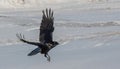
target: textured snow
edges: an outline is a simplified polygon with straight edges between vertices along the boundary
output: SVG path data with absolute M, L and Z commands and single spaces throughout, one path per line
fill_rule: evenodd
M 0 8 L 30 8 L 34 9 L 37 8 L 48 8 L 49 7 L 58 9 L 56 8 L 63 8 L 74 7 L 75 9 L 76 6 L 83 9 L 84 8 L 88 9 L 88 7 L 93 7 L 93 9 L 97 7 L 97 8 L 101 8 L 102 6 L 102 10 L 103 9 L 107 7 L 109 9 L 112 7 L 120 8 L 118 6 L 120 1 L 118 0 L 0 0 Z M 99 4 L 101 6 L 98 6 Z M 114 5 L 113 3 L 114 1 Z M 95 6 L 96 4 L 97 6 Z
M 80 3 L 85 3 L 89 1 L 87 0 L 73 0 L 75 1 L 71 0 L 49 0 L 51 1 L 47 0 L 0 0 L 1 9 L 2 7 L 6 8 L 10 8 L 8 7 L 15 8 L 23 8 L 28 7 L 26 8 L 35 7 L 41 8 L 39 7 L 45 7 L 46 6 L 47 7 L 51 5 L 54 6 L 55 5 L 59 5 L 59 6 L 64 3 L 64 4 L 75 3 L 79 2 Z

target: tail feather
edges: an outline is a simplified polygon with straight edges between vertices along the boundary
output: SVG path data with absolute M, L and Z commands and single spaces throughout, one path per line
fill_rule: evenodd
M 40 48 L 37 48 L 35 49 L 28 54 L 28 56 L 33 56 L 39 53 L 40 53 Z

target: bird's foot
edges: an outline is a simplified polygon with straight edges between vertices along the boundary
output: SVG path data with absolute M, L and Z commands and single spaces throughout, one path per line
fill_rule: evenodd
M 50 62 L 50 56 L 47 54 L 43 55 L 48 59 L 46 60 Z

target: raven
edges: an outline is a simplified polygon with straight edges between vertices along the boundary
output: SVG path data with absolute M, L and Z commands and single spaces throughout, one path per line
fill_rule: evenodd
M 60 43 L 56 42 L 58 41 L 53 41 L 53 36 L 54 26 L 53 27 L 54 23 L 53 11 L 51 9 L 47 9 L 42 11 L 43 15 L 42 14 L 42 19 L 40 27 L 39 42 L 33 42 L 25 40 L 24 34 L 23 36 L 20 34 L 16 34 L 16 35 L 19 39 L 21 41 L 25 43 L 37 46 L 37 48 L 32 51 L 27 55 L 29 56 L 36 55 L 38 53 L 44 54 L 44 56 L 48 59 L 46 60 L 50 61 L 50 56 L 48 54 L 49 51 Z

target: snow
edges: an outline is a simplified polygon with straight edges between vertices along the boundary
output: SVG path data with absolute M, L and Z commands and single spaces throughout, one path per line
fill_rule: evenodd
M 47 0 L 0 0 L 0 5 L 2 9 L 3 7 L 6 8 L 27 8 L 25 7 L 29 8 L 33 7 L 31 8 L 35 7 L 33 8 L 37 7 L 41 7 L 39 8 L 47 6 L 45 7 L 47 7 L 51 5 L 53 6 L 56 5 L 58 6 L 59 4 L 59 6 L 64 3 L 64 4 L 75 3 L 79 2 L 80 3 L 85 3 L 89 1 L 87 0 L 73 0 L 75 1 L 71 0 L 49 0 L 51 1 Z
M 69 0 L 63 1 L 65 0 L 50 0 L 52 1 L 44 0 L 25 0 L 25 3 L 22 2 L 22 0 L 0 0 L 0 40 L 0 69 L 39 69 L 37 68 L 46 69 L 98 69 L 120 69 L 120 54 L 119 56 L 120 48 L 120 17 L 120 1 L 118 0 L 88 0 L 90 1 L 84 0 Z M 19 33 L 24 34 L 26 40 L 34 41 L 38 41 L 39 31 L 39 26 L 41 21 L 42 11 L 42 10 L 46 8 L 47 7 L 51 7 L 54 11 L 55 23 L 54 40 L 60 42 L 60 45 L 52 49 L 49 53 L 51 57 L 51 62 L 48 62 L 46 58 L 42 55 L 38 54 L 34 56 L 28 56 L 26 55 L 37 47 L 35 46 L 25 44 L 19 41 L 15 34 Z
M 114 6 L 114 7 L 119 8 L 120 8 L 119 6 L 118 6 L 120 1 L 118 0 L 49 0 L 51 1 L 47 0 L 0 0 L 0 8 L 3 8 L 1 9 L 6 8 L 33 8 L 31 9 L 40 8 L 48 8 L 49 7 L 54 8 L 58 9 L 56 8 L 61 8 L 74 7 L 78 7 L 83 9 L 85 6 L 87 10 L 88 6 L 89 7 L 97 8 L 95 7 L 99 8 L 102 7 L 103 8 L 107 7 L 109 9 Z M 96 5 L 98 6 L 95 6 Z

